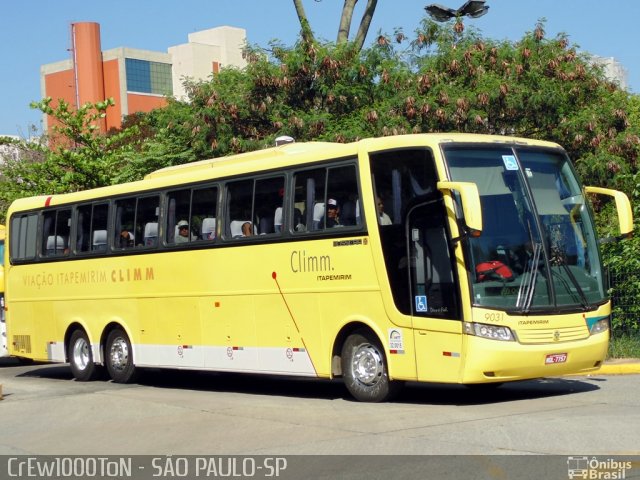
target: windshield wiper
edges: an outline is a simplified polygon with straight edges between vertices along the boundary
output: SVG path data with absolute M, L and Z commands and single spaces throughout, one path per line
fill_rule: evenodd
M 535 290 L 539 266 L 540 257 L 542 250 L 542 243 L 533 243 L 532 245 L 533 249 L 531 261 L 525 267 L 525 269 L 522 275 L 522 280 L 520 285 L 516 302 L 516 307 L 521 309 L 522 313 L 528 313 L 532 303 Z
M 588 301 L 584 292 L 575 276 L 567 264 L 565 260 L 565 256 L 564 252 L 560 252 L 560 256 L 557 260 L 557 265 L 561 266 L 564 270 L 571 282 L 577 292 L 579 301 L 584 311 L 588 310 L 589 306 Z M 562 281 L 562 283 L 565 283 L 564 278 L 556 272 L 556 274 Z M 572 292 L 569 286 L 565 285 L 566 290 L 571 294 Z

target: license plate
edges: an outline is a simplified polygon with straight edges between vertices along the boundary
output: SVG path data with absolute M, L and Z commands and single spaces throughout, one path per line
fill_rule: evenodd
M 566 362 L 567 358 L 567 353 L 561 353 L 557 354 L 552 354 L 546 355 L 545 360 L 545 364 L 553 364 L 562 363 Z

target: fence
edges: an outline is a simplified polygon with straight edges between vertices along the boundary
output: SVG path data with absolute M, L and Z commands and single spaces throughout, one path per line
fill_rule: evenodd
M 613 336 L 620 335 L 632 335 L 640 337 L 640 269 L 631 269 L 621 270 L 610 273 L 611 294 L 613 307 L 612 321 L 613 331 Z

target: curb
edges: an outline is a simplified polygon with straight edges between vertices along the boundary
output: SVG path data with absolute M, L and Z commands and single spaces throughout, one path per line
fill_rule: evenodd
M 636 360 L 613 360 L 604 363 L 599 369 L 595 371 L 590 373 L 590 375 L 598 374 L 611 375 L 634 374 L 640 374 L 640 361 Z
M 562 376 L 585 376 L 590 377 L 600 375 L 617 375 L 640 374 L 640 359 L 632 358 L 618 358 L 620 359 L 613 358 L 605 361 L 599 369 L 590 372 L 569 374 Z

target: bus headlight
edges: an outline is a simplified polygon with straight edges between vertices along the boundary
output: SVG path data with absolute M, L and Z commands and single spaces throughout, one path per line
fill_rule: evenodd
M 604 332 L 608 330 L 609 330 L 609 323 L 608 318 L 606 318 L 598 321 L 593 324 L 590 329 L 590 335 L 592 335 Z
M 485 338 L 503 341 L 515 341 L 515 337 L 512 332 L 508 327 L 485 324 L 469 322 L 463 322 L 464 333 L 480 337 Z

